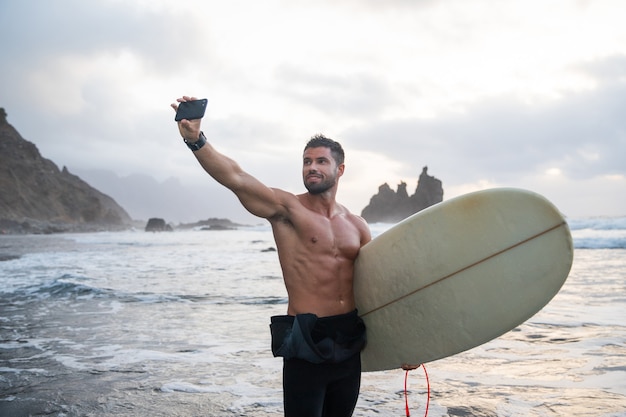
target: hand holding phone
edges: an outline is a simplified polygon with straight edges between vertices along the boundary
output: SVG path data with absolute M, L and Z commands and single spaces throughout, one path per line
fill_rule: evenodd
M 191 120 L 196 119 L 200 119 L 204 116 L 208 100 L 206 99 L 198 99 L 200 100 L 184 101 L 179 103 L 175 118 L 177 122 L 184 119 Z

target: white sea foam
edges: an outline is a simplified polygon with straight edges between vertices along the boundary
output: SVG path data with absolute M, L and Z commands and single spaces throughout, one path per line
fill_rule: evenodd
M 225 391 L 225 387 L 207 386 L 203 386 L 187 382 L 179 381 L 171 382 L 165 384 L 161 387 L 161 391 L 166 392 L 176 392 L 199 393 L 217 393 Z
M 23 373 L 28 373 L 44 375 L 48 374 L 48 371 L 44 369 L 36 368 L 18 368 L 0 367 L 0 373 L 14 373 L 18 374 Z

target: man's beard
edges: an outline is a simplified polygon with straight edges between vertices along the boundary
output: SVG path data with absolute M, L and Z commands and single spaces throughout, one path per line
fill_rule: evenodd
M 314 195 L 321 194 L 327 191 L 332 188 L 335 184 L 335 177 L 332 177 L 320 182 L 314 183 L 309 183 L 305 180 L 304 184 L 309 193 Z

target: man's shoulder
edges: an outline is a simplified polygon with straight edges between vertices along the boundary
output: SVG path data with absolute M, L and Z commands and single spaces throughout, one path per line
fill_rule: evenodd
M 337 203 L 337 205 L 345 216 L 350 219 L 358 222 L 367 224 L 364 218 L 359 215 L 352 213 L 348 208 L 341 204 Z
M 359 234 L 361 235 L 361 239 L 363 243 L 367 243 L 371 238 L 371 233 L 368 224 L 364 218 L 358 215 L 351 213 L 348 209 L 344 207 L 345 211 L 345 216 L 347 220 L 351 223 L 359 230 Z

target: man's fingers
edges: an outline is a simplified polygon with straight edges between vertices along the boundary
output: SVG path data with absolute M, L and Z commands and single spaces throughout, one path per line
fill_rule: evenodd
M 193 96 L 184 96 L 182 97 L 177 99 L 176 102 L 171 104 L 171 106 L 176 112 L 178 109 L 178 103 L 180 103 L 188 101 L 193 101 L 197 100 L 197 97 Z
M 172 103 L 171 106 L 174 110 L 177 110 L 178 108 L 178 103 L 180 103 L 188 101 L 193 101 L 197 100 L 197 97 L 193 96 L 183 96 L 180 98 L 176 99 L 176 103 Z

